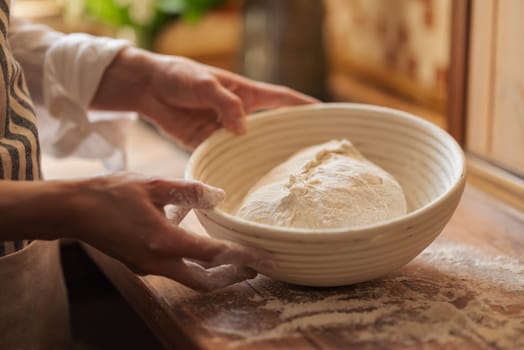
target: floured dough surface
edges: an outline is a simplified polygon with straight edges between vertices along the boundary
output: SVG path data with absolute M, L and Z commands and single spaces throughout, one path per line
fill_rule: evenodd
M 278 226 L 300 228 L 349 228 L 367 225 L 401 216 L 407 212 L 404 194 L 400 185 L 390 174 L 368 160 L 347 140 L 333 140 L 328 142 L 303 149 L 273 169 L 258 181 L 245 196 L 237 211 L 237 216 L 255 222 Z

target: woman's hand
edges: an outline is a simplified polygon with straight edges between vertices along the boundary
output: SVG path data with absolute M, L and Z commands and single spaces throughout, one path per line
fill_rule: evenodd
M 240 134 L 246 130 L 245 115 L 257 110 L 304 104 L 317 103 L 317 100 L 287 88 L 250 80 L 235 74 L 180 57 L 159 55 L 133 48 L 127 48 L 120 53 L 106 71 L 93 102 L 93 108 L 117 110 L 135 110 L 146 116 L 168 134 L 190 147 L 195 147 L 214 131 L 222 126 L 234 133 Z
M 131 179 L 127 175 L 89 180 L 84 184 L 91 195 L 78 197 L 81 205 L 73 206 L 91 214 L 93 220 L 83 221 L 78 238 L 87 242 L 122 261 L 136 271 L 161 275 L 175 279 L 193 288 L 204 289 L 217 288 L 253 276 L 252 270 L 237 267 L 260 263 L 268 258 L 266 253 L 232 244 L 190 234 L 179 227 L 170 225 L 163 215 L 162 208 L 167 204 L 177 204 L 174 217 L 182 218 L 190 207 L 210 207 L 216 205 L 223 195 L 220 191 L 201 184 L 155 180 Z M 134 110 L 147 117 L 165 132 L 189 147 L 195 147 L 217 129 L 223 127 L 239 135 L 246 130 L 245 115 L 257 110 L 319 102 L 314 99 L 284 87 L 253 81 L 232 73 L 179 57 L 158 55 L 134 48 L 128 48 L 121 51 L 106 71 L 92 102 L 92 107 L 107 110 Z M 220 266 L 207 269 L 185 258 L 203 261 L 205 266 Z M 176 196 L 165 196 L 171 192 Z
M 223 200 L 225 194 L 222 190 L 197 182 L 151 178 L 130 174 L 122 173 L 113 175 L 73 181 L 0 181 L 0 228 L 0 240 L 75 238 L 85 242 L 121 261 L 136 273 L 161 275 L 178 281 L 194 289 L 201 290 L 217 289 L 256 276 L 255 272 L 247 266 L 255 267 L 269 263 L 269 253 L 191 233 L 177 226 L 191 208 L 211 208 Z M 164 206 L 169 207 L 171 222 L 164 214 Z
M 82 181 L 78 184 L 79 191 L 71 207 L 75 208 L 73 216 L 78 218 L 76 225 L 78 229 L 75 233 L 75 237 L 90 244 L 111 256 L 115 257 L 137 273 L 161 275 L 178 281 L 194 289 L 201 290 L 209 290 L 219 288 L 254 277 L 256 273 L 246 266 L 268 263 L 269 254 L 256 249 L 251 249 L 228 242 L 216 240 L 188 232 L 177 225 L 191 208 L 212 208 L 224 199 L 224 192 L 220 189 L 196 182 L 150 178 L 127 174 L 117 174 Z M 165 205 L 171 205 L 171 221 L 167 220 L 164 214 Z

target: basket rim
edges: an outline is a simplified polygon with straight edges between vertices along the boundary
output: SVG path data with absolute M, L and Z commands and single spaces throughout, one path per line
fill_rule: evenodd
M 357 103 L 325 103 L 281 108 L 257 113 L 249 116 L 248 123 L 255 124 L 270 116 L 274 116 L 291 112 L 336 110 L 374 112 L 385 114 L 393 114 L 398 117 L 418 125 L 428 130 L 444 141 L 454 153 L 459 156 L 461 169 L 460 175 L 452 180 L 453 182 L 449 189 L 424 205 L 400 217 L 368 225 L 351 228 L 337 228 L 315 229 L 281 227 L 249 221 L 235 216 L 217 208 L 209 209 L 195 209 L 198 218 L 203 217 L 218 225 L 242 235 L 254 237 L 263 237 L 268 239 L 302 241 L 325 241 L 347 239 L 349 234 L 352 238 L 367 237 L 372 237 L 376 234 L 381 234 L 388 230 L 394 230 L 397 226 L 412 223 L 432 212 L 437 207 L 450 200 L 456 195 L 460 197 L 464 188 L 466 177 L 465 156 L 460 146 L 452 136 L 439 127 L 411 113 L 387 107 Z M 228 132 L 222 129 L 217 131 L 201 144 L 190 157 L 185 170 L 185 178 L 191 180 L 199 180 L 194 178 L 194 170 L 198 161 L 213 144 L 234 137 Z

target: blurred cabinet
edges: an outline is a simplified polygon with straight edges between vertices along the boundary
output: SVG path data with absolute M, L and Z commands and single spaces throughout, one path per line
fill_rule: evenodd
M 426 118 L 440 126 L 446 127 L 446 111 L 449 87 L 451 37 L 452 31 L 452 11 L 454 2 L 450 0 L 426 1 L 400 0 L 324 0 L 325 9 L 325 38 L 327 55 L 329 64 L 328 77 L 329 89 L 335 99 L 346 100 L 384 105 L 409 111 Z
M 472 8 L 469 65 L 469 72 L 466 145 L 470 152 L 517 175 L 524 176 L 524 42 L 524 22 L 522 18 L 524 11 L 524 0 L 501 0 L 485 1 L 477 0 L 472 2 Z
M 194 23 L 182 20 L 174 21 L 162 30 L 155 39 L 152 47 L 154 51 L 164 54 L 175 55 L 187 57 L 203 63 L 236 72 L 240 72 L 239 61 L 239 57 L 242 47 L 242 13 L 240 7 L 236 6 L 230 6 L 222 9 L 209 12 L 196 22 Z
M 524 41 L 523 0 L 325 0 L 325 38 L 328 63 L 328 87 L 335 100 L 355 101 L 383 105 L 408 111 L 423 117 L 448 130 L 467 151 L 469 181 L 524 211 Z
M 319 98 L 325 98 L 325 75 L 324 54 L 322 38 L 323 18 L 323 5 L 321 1 L 287 0 L 245 0 L 243 30 L 242 73 L 251 78 L 273 83 L 282 84 Z

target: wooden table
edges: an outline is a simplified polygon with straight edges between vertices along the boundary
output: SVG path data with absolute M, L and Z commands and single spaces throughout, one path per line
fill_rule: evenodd
M 521 213 L 513 213 L 495 200 L 469 185 L 455 215 L 440 237 L 417 258 L 405 267 L 378 280 L 339 288 L 310 288 L 288 285 L 262 276 L 219 291 L 203 294 L 192 291 L 175 282 L 156 276 L 138 277 L 116 261 L 87 246 L 88 253 L 106 274 L 167 348 L 172 349 L 474 349 L 524 349 L 524 223 Z M 132 133 L 131 148 L 138 153 L 131 160 L 131 170 L 167 175 L 180 175 L 187 155 L 155 137 L 143 127 L 135 127 Z M 202 229 L 192 214 L 182 223 L 193 231 Z

